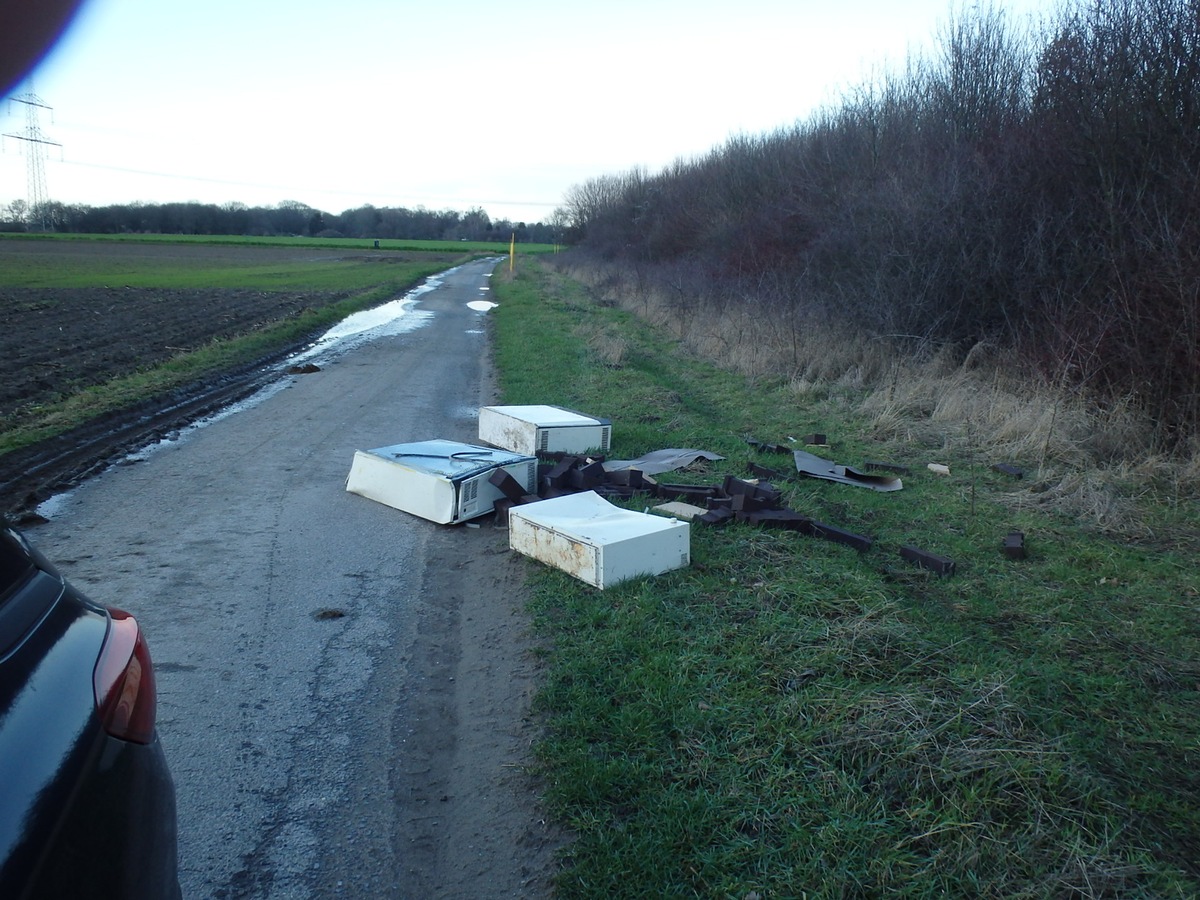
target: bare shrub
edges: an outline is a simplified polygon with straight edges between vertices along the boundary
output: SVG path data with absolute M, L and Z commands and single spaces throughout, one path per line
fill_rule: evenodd
M 1131 400 L 1146 411 L 1154 449 L 1187 457 L 1200 430 L 1200 180 L 1200 22 L 1194 0 L 1076 1 L 1055 13 L 1037 32 L 1019 30 L 1002 6 L 987 3 L 951 15 L 929 56 L 912 56 L 901 70 L 876 75 L 803 122 L 760 136 L 738 135 L 703 157 L 678 161 L 655 175 L 640 171 L 595 179 L 569 192 L 563 214 L 583 254 L 633 270 L 641 312 L 705 354 L 718 353 L 741 371 L 772 369 L 775 377 L 834 380 L 859 389 L 881 377 L 869 354 L 847 365 L 814 346 L 826 327 L 904 347 L 918 361 L 937 356 L 970 369 L 1002 356 L 1044 382 L 1086 392 L 1097 405 L 1120 406 Z

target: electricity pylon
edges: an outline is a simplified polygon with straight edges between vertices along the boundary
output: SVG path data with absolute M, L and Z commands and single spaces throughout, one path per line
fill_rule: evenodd
M 5 136 L 26 142 L 29 215 L 37 218 L 42 231 L 46 229 L 46 208 L 48 200 L 43 159 L 46 146 L 62 147 L 60 143 L 49 140 L 42 134 L 39 122 L 39 114 L 42 109 L 51 109 L 37 94 L 29 91 L 21 95 L 12 97 L 13 102 L 24 104 L 26 109 L 26 126 L 23 134 L 6 133 Z

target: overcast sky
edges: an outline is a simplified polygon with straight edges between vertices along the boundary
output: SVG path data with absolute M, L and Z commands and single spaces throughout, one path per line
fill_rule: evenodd
M 572 184 L 641 166 L 655 172 L 675 160 L 701 155 L 737 133 L 759 134 L 801 119 L 882 68 L 900 65 L 909 51 L 928 46 L 952 9 L 949 0 L 611 0 L 583 3 L 568 0 L 346 0 L 88 0 L 56 50 L 10 96 L 33 92 L 53 110 L 38 110 L 41 134 L 62 147 L 45 146 L 44 168 L 49 199 L 86 204 L 186 201 L 269 205 L 292 199 L 333 214 L 367 204 L 461 210 L 481 206 L 493 217 L 534 222 L 548 217 Z M 0 206 L 27 197 L 28 143 L 5 136 L 0 161 Z M 26 105 L 4 100 L 0 133 L 26 133 Z M 997 0 L 1018 21 L 1053 6 L 1049 0 Z

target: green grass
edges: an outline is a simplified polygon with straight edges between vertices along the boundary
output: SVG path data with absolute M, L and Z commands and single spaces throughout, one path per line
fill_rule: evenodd
M 342 250 L 375 250 L 452 253 L 495 254 L 508 254 L 510 247 L 509 239 L 493 241 L 450 241 L 383 239 L 284 237 L 198 235 L 27 233 L 0 232 L 0 240 L 107 241 L 130 243 L 190 243 L 197 244 L 315 248 L 324 248 Z M 553 252 L 557 248 L 552 244 L 518 243 L 517 255 Z
M 188 290 L 244 288 L 268 291 L 346 291 L 369 290 L 381 283 L 405 279 L 414 271 L 438 271 L 454 264 L 446 259 L 435 262 L 419 261 L 370 266 L 361 260 L 328 259 L 219 262 L 186 258 L 133 258 L 123 255 L 108 257 L 89 254 L 55 259 L 53 268 L 48 268 L 46 259 L 35 254 L 5 255 L 5 264 L 0 273 L 0 287 L 31 288 L 60 288 L 125 287 Z
M 745 476 L 749 460 L 786 471 L 790 458 L 751 450 L 744 438 L 778 441 L 822 430 L 833 444 L 817 453 L 847 464 L 883 458 L 913 467 L 902 491 L 886 494 L 813 480 L 780 482 L 792 509 L 875 538 L 867 553 L 793 534 L 738 524 L 716 529 L 693 526 L 691 567 L 599 591 L 531 561 L 532 611 L 548 668 L 537 703 L 548 729 L 538 752 L 549 801 L 575 835 L 559 887 L 562 897 L 1045 896 L 1187 897 L 1200 895 L 1200 582 L 1193 557 L 1169 546 L 1119 543 L 1010 498 L 1017 486 L 981 458 L 952 458 L 949 479 L 926 472 L 927 450 L 901 443 L 876 446 L 853 416 L 854 398 L 832 388 L 804 407 L 781 385 L 748 382 L 683 354 L 672 340 L 619 311 L 591 302 L 576 284 L 528 265 L 514 279 L 494 278 L 496 353 L 504 403 L 556 403 L 613 419 L 613 456 L 629 458 L 659 447 L 697 447 L 728 458 L 671 479 L 713 482 L 726 473 Z M 902 543 L 954 558 L 957 574 L 939 578 L 899 558 Z M 1029 560 L 1004 558 L 1000 542 L 1013 528 L 1026 532 Z M 1168 513 L 1194 530 L 1200 517 L 1193 501 Z

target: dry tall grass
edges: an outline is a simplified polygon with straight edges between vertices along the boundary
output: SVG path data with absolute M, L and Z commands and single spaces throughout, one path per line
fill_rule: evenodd
M 871 437 L 886 444 L 934 449 L 948 459 L 1014 461 L 1025 467 L 1030 476 L 1012 501 L 1047 507 L 1112 533 L 1138 538 L 1151 533 L 1139 511 L 1141 500 L 1172 504 L 1195 497 L 1200 488 L 1200 445 L 1170 456 L 1158 453 L 1147 442 L 1153 426 L 1131 397 L 1104 407 L 1087 396 L 1018 370 L 1002 352 L 981 342 L 960 361 L 936 347 L 907 345 L 901 340 L 871 340 L 838 323 L 769 314 L 747 314 L 747 304 L 724 304 L 711 297 L 682 298 L 608 267 L 559 260 L 564 273 L 586 285 L 598 303 L 621 307 L 674 336 L 686 350 L 753 380 L 786 377 L 796 398 L 835 400 L 866 419 Z M 589 336 L 593 351 L 609 365 L 621 365 L 623 346 L 610 336 Z

